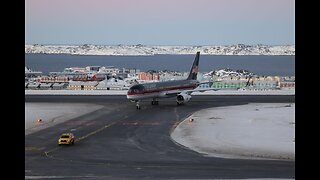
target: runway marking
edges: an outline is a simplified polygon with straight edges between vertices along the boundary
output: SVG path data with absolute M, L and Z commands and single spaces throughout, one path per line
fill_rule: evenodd
M 75 140 L 75 142 L 77 142 L 89 137 L 95 134 L 96 134 L 101 131 L 115 124 L 116 123 L 118 122 L 113 122 L 113 123 L 106 125 L 101 128 L 97 129 L 97 130 L 90 133 Z
M 90 133 L 75 140 L 75 142 L 78 142 L 95 134 L 96 134 L 101 131 L 115 124 L 116 123 L 118 122 L 113 122 L 113 123 L 103 126 L 103 127 L 96 130 Z M 61 148 L 60 146 L 58 147 L 57 147 L 48 151 L 46 151 L 44 152 L 47 157 L 53 158 L 53 156 L 50 156 L 49 153 L 50 153 L 57 150 Z
M 160 123 L 158 122 L 123 122 L 122 125 L 160 125 Z
M 25 147 L 25 151 L 39 151 L 43 149 L 44 148 L 30 147 Z
M 46 151 L 44 152 L 47 157 L 53 157 L 48 155 L 48 154 L 52 152 L 57 150 L 58 149 L 62 147 L 57 147 L 48 151 Z

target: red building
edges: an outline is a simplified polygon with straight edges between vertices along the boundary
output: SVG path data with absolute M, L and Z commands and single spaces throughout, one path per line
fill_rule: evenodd
M 160 76 L 159 73 L 152 73 L 140 72 L 138 75 L 138 80 L 155 80 L 159 81 L 160 80 Z
M 280 81 L 280 88 L 295 88 L 295 82 L 286 81 L 282 81 L 281 83 Z

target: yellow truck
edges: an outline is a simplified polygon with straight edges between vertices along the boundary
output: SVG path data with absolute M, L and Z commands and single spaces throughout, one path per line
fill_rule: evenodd
M 63 133 L 60 137 L 58 141 L 58 145 L 61 146 L 59 145 L 68 144 L 66 145 L 72 144 L 73 146 L 75 139 L 75 138 L 74 134 L 70 133 Z

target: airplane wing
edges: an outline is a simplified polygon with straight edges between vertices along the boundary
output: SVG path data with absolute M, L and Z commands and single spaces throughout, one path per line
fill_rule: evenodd
M 223 82 L 219 80 L 215 80 L 217 81 L 205 81 L 197 83 L 197 85 L 206 84 L 208 84 L 210 86 L 215 82 Z
M 212 91 L 227 90 L 237 90 L 240 88 L 197 88 L 193 90 L 186 90 L 180 93 L 185 93 L 190 95 L 191 93 L 195 92 L 199 92 Z
M 189 94 L 189 95 L 194 92 L 200 92 L 211 91 L 226 90 L 237 90 L 240 88 L 195 88 L 197 89 L 189 90 L 182 90 L 181 92 L 181 90 L 166 92 L 165 95 L 177 95 L 181 93 L 182 94 Z
M 164 94 L 170 96 L 177 95 L 185 91 L 186 90 L 175 90 L 177 91 L 172 91 L 164 92 Z
M 210 91 L 227 90 L 239 90 L 239 88 L 201 88 L 197 87 L 196 89 L 190 90 L 182 90 L 170 91 L 163 93 L 166 95 L 171 96 L 181 94 L 187 94 L 189 95 L 194 92 L 201 92 Z M 196 85 L 200 86 L 198 85 L 202 84 L 211 84 L 215 82 L 222 82 L 220 81 L 202 81 L 204 82 L 200 82 Z M 249 83 L 249 81 L 251 77 L 250 77 L 248 81 Z

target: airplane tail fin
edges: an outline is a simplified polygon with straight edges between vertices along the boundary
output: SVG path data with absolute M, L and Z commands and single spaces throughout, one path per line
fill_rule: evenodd
M 252 80 L 250 85 L 250 81 L 252 77 L 252 75 L 250 75 L 247 82 L 245 87 L 250 87 L 248 86 L 253 85 L 253 81 Z
M 198 69 L 199 61 L 200 52 L 197 52 L 192 66 L 188 77 L 187 80 L 196 80 L 197 78 Z

